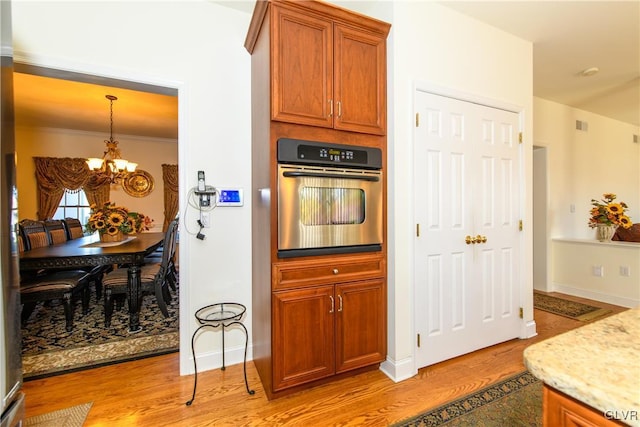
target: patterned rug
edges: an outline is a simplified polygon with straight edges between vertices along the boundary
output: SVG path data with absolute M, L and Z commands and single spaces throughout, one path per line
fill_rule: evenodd
M 144 296 L 140 316 L 141 331 L 132 335 L 128 330 L 128 312 L 126 306 L 120 310 L 114 310 L 111 326 L 105 329 L 103 300 L 96 301 L 95 292 L 92 291 L 89 314 L 82 316 L 79 302 L 75 307 L 74 326 L 72 332 L 66 332 L 63 308 L 59 301 L 38 305 L 22 329 L 23 375 L 25 379 L 33 379 L 156 355 L 178 351 L 179 346 L 178 321 L 178 291 L 172 293 L 172 301 L 168 308 L 170 317 L 164 318 L 158 308 L 153 295 Z
M 497 427 L 542 426 L 542 383 L 527 371 L 526 371 L 484 388 L 476 392 L 416 416 L 393 425 L 393 427 L 429 427 L 446 426 Z
M 92 405 L 92 402 L 80 405 L 32 417 L 26 418 L 24 425 L 27 427 L 82 427 Z
M 576 320 L 587 322 L 595 319 L 611 312 L 611 310 L 592 306 L 590 305 L 555 297 L 534 291 L 534 308 L 549 312 Z

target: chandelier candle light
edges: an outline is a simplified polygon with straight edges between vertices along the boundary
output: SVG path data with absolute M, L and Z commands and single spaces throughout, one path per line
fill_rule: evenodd
M 110 101 L 110 138 L 104 141 L 106 145 L 106 149 L 103 154 L 102 158 L 88 158 L 86 162 L 90 170 L 95 174 L 107 176 L 112 184 L 121 184 L 124 178 L 130 173 L 134 172 L 138 164 L 131 162 L 121 158 L 120 150 L 118 147 L 118 141 L 114 140 L 113 135 L 113 101 L 119 99 L 115 96 L 111 95 L 104 96 Z
M 625 213 L 628 207 L 625 202 L 614 202 L 617 196 L 612 193 L 605 193 L 602 200 L 591 199 L 592 208 L 590 212 L 591 216 L 588 224 L 590 228 L 596 228 L 596 236 L 599 241 L 603 242 L 611 240 L 618 226 L 628 229 L 632 226 L 632 221 Z

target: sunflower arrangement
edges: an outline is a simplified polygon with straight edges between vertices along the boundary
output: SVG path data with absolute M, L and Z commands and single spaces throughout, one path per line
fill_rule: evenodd
M 85 231 L 90 234 L 98 231 L 100 235 L 104 234 L 115 235 L 121 232 L 125 234 L 136 234 L 148 230 L 153 221 L 152 219 L 139 212 L 130 212 L 126 207 L 118 206 L 111 202 L 106 202 L 102 207 L 98 208 L 95 204 L 91 206 L 91 214 L 85 227 Z
M 625 213 L 628 207 L 625 202 L 614 202 L 617 196 L 612 193 L 605 193 L 602 200 L 591 199 L 592 208 L 590 212 L 591 216 L 588 224 L 590 228 L 594 228 L 600 225 L 612 225 L 621 226 L 626 229 L 630 228 L 632 225 L 632 221 Z

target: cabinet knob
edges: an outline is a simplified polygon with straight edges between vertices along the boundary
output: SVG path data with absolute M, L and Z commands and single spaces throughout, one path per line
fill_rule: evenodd
M 335 268 L 332 270 L 334 275 L 337 275 L 339 272 L 340 271 L 336 268 Z

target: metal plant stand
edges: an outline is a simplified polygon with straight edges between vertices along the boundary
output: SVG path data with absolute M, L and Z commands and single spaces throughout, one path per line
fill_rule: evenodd
M 248 341 L 248 331 L 241 321 L 242 317 L 246 311 L 246 307 L 238 303 L 219 303 L 207 306 L 196 311 L 195 317 L 200 325 L 193 334 L 191 342 L 192 353 L 194 365 L 194 387 L 192 397 L 185 405 L 190 406 L 195 399 L 197 383 L 197 364 L 195 354 L 195 339 L 199 331 L 204 328 L 208 328 L 215 329 L 221 326 L 222 336 L 222 365 L 221 370 L 225 371 L 225 329 L 234 325 L 239 325 L 245 333 L 244 368 L 244 377 L 247 393 L 251 396 L 256 392 L 249 388 L 247 377 L 246 364 Z

